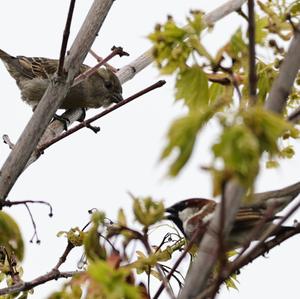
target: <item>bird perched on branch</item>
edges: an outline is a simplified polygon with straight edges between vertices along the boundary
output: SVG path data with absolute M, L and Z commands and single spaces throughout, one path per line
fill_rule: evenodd
M 34 110 L 47 88 L 51 78 L 57 70 L 59 60 L 36 57 L 31 57 L 19 56 L 15 57 L 8 54 L 0 49 L 0 58 L 3 62 L 11 76 L 15 79 L 18 86 L 21 92 L 22 99 L 31 106 Z M 113 103 L 119 103 L 122 99 L 122 87 L 116 75 L 110 70 L 104 68 L 100 68 L 95 73 L 71 88 L 61 105 L 60 108 L 64 109 L 79 108 L 93 108 L 106 107 Z M 78 75 L 91 68 L 86 65 L 81 65 L 80 70 Z
M 276 224 L 271 221 L 279 217 L 275 215 L 286 207 L 298 194 L 300 192 L 297 192 L 290 195 L 274 198 L 270 198 L 255 204 L 254 200 L 252 207 L 251 205 L 240 208 L 235 218 L 231 232 L 228 239 L 228 249 L 232 249 L 243 246 L 249 241 L 258 240 L 269 227 Z M 187 240 L 192 240 L 197 244 L 199 244 L 214 214 L 217 203 L 213 200 L 201 198 L 193 198 L 189 199 L 183 200 L 165 209 L 168 214 L 166 218 L 174 222 L 179 229 L 183 233 Z M 273 235 L 277 233 L 281 230 L 290 229 L 290 227 L 277 227 Z M 256 228 L 254 227 L 259 226 L 253 239 L 249 240 L 251 233 Z

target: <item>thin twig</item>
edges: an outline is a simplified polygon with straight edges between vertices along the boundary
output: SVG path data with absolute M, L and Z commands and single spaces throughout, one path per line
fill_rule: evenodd
M 36 224 L 30 209 L 29 208 L 27 204 L 28 203 L 24 203 L 25 206 L 30 216 L 31 220 L 34 230 L 34 232 L 32 238 L 30 240 L 31 244 L 36 236 L 36 243 L 39 244 L 40 244 L 41 241 L 40 240 L 37 233 L 37 229 Z
M 289 121 L 293 123 L 297 123 L 300 119 L 300 107 L 296 108 L 292 113 L 291 111 L 291 115 L 290 113 L 287 118 L 288 120 Z
M 98 62 L 104 61 L 103 60 L 103 58 L 99 56 L 91 49 L 90 48 L 89 52 L 97 61 Z M 119 70 L 115 68 L 111 65 L 107 63 L 104 63 L 105 66 L 113 72 L 115 73 Z
M 249 45 L 249 94 L 250 98 L 249 99 L 251 105 L 255 104 L 257 99 L 256 95 L 257 83 L 257 79 L 255 61 L 256 61 L 255 44 L 255 19 L 254 4 L 254 0 L 248 0 L 248 12 L 249 16 L 248 23 Z
M 67 257 L 71 251 L 75 246 L 69 241 L 68 241 L 67 245 L 62 255 L 59 259 L 59 260 L 53 269 L 57 271 L 62 264 L 66 261 Z
M 148 92 L 153 90 L 162 86 L 167 82 L 163 80 L 161 80 L 156 83 L 131 96 L 125 100 L 122 101 L 109 108 L 94 116 L 82 122 L 81 123 L 58 136 L 54 138 L 48 142 L 38 147 L 37 152 L 40 154 L 46 149 L 55 143 L 64 138 L 85 127 L 94 121 L 100 118 L 125 105 Z
M 159 264 L 156 264 L 155 267 L 159 274 L 163 284 L 170 297 L 173 299 L 175 299 L 175 297 L 174 293 L 170 287 L 169 284 L 169 279 L 165 275 Z M 143 234 L 141 240 L 149 256 L 153 254 L 153 253 L 148 241 L 148 233 L 146 229 Z M 150 276 L 150 273 L 149 274 Z
M 194 245 L 197 238 L 199 238 L 199 235 L 203 234 L 206 228 L 206 225 L 200 225 L 194 233 L 192 237 L 187 244 L 185 248 L 175 263 L 170 271 L 166 277 L 167 280 L 171 280 L 170 279 L 175 271 L 176 271 L 178 267 L 186 255 L 191 249 L 193 245 Z M 157 299 L 160 295 L 164 289 L 165 285 L 166 284 L 162 283 L 161 284 L 156 293 L 153 299 Z
M 49 212 L 49 217 L 52 217 L 53 215 L 53 209 L 50 203 L 49 203 L 45 201 L 36 201 L 32 200 L 16 201 L 12 201 L 6 200 L 6 201 L 0 204 L 1 209 L 3 206 L 9 207 L 17 205 L 24 205 L 29 203 L 36 204 L 43 204 L 48 206 L 50 211 Z
M 63 35 L 63 38 L 60 53 L 59 63 L 57 72 L 58 76 L 61 76 L 63 74 L 63 70 L 64 62 L 67 46 L 68 41 L 69 37 L 71 24 L 74 10 L 76 0 L 71 0 L 70 3 L 68 14 L 67 18 Z
M 75 78 L 72 87 L 73 85 L 73 87 L 77 85 L 81 82 L 85 80 L 93 74 L 98 70 L 100 66 L 104 65 L 104 64 L 115 56 L 118 55 L 121 57 L 122 56 L 129 56 L 129 54 L 127 52 L 123 51 L 122 47 L 114 47 L 113 46 L 112 51 L 107 57 L 103 59 L 97 64 L 93 67 L 82 73 Z
M 85 272 L 79 271 L 70 271 L 62 272 L 55 270 L 53 270 L 48 273 L 44 275 L 38 277 L 30 281 L 26 282 L 21 282 L 12 286 L 0 289 L 0 295 L 5 295 L 22 292 L 23 291 L 27 291 L 32 289 L 37 286 L 45 283 L 52 280 L 57 280 L 61 278 L 69 278 L 74 276 L 74 275 L 83 273 Z

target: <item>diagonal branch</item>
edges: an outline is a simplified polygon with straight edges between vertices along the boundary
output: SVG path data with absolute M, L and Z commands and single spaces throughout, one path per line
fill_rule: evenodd
M 300 23 L 294 31 L 294 36 L 292 40 L 288 50 L 285 58 L 279 69 L 279 74 L 277 78 L 273 84 L 269 95 L 266 101 L 265 105 L 266 109 L 274 112 L 281 113 L 286 105 L 287 98 L 290 93 L 294 83 L 295 77 L 297 76 L 300 66 Z
M 36 147 L 40 139 L 47 127 L 55 112 L 56 112 L 71 86 L 75 76 L 78 72 L 82 63 L 98 33 L 114 0 L 94 0 L 89 12 L 66 58 L 64 66 L 66 73 L 61 76 L 55 75 L 50 81 L 50 83 L 44 95 L 38 105 L 33 115 L 24 130 L 14 148 L 5 162 L 0 172 L 0 200 L 4 201 L 19 176 L 23 171 L 32 153 Z
M 54 138 L 47 143 L 42 145 L 38 147 L 37 152 L 38 156 L 40 154 L 46 149 L 50 146 L 64 138 L 91 124 L 93 122 L 123 106 L 127 104 L 141 96 L 153 90 L 162 86 L 167 82 L 163 80 L 161 80 L 144 89 L 124 100 L 105 110 L 84 121 L 61 134 L 58 137 Z
M 199 246 L 202 249 L 198 251 L 197 256 L 190 269 L 187 275 L 185 285 L 178 297 L 180 299 L 186 299 L 195 298 L 205 289 L 207 280 L 209 277 L 212 269 L 218 257 L 218 245 L 219 239 L 218 235 L 221 212 L 221 205 L 218 203 L 216 210 L 215 215 L 211 221 L 205 234 Z M 226 218 L 224 222 L 223 232 L 225 239 L 231 228 L 234 219 L 239 207 L 240 200 L 245 195 L 245 190 L 235 181 L 231 181 L 225 185 L 225 208 Z
M 57 280 L 61 278 L 69 278 L 75 276 L 73 275 L 84 273 L 80 271 L 75 271 L 61 272 L 57 270 L 54 269 L 46 274 L 40 276 L 30 281 L 26 282 L 21 282 L 12 286 L 0 289 L 0 295 L 5 295 L 17 293 L 30 290 L 37 286 L 45 283 L 52 280 Z
M 254 0 L 248 0 L 248 12 L 249 18 L 248 16 L 249 23 L 248 21 L 249 47 L 249 93 L 250 99 L 249 97 L 250 104 L 254 105 L 256 102 L 257 77 L 256 72 L 256 63 L 255 42 L 255 17 L 254 4 Z

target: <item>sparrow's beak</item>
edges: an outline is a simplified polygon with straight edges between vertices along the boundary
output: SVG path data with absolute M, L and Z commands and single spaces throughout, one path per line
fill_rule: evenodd
M 118 103 L 124 100 L 123 99 L 123 98 L 121 94 L 119 93 L 115 93 L 114 95 L 113 93 L 112 100 L 114 103 Z
M 178 211 L 174 208 L 172 207 L 167 208 L 165 210 L 166 212 L 175 215 L 173 214 L 177 214 Z
M 169 213 L 169 215 L 167 215 L 166 214 L 165 219 L 174 221 L 174 219 L 178 218 L 178 211 L 172 207 L 168 207 L 170 208 L 166 208 L 165 211 L 167 213 Z

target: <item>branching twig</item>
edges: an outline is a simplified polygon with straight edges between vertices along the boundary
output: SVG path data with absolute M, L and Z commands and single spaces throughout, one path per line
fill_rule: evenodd
M 186 245 L 185 249 L 184 250 L 179 257 L 166 277 L 167 280 L 169 281 L 173 274 L 176 270 L 186 255 L 191 249 L 195 242 L 199 237 L 199 235 L 203 234 L 206 228 L 206 225 L 202 225 L 202 226 L 197 227 L 197 229 L 190 240 Z M 164 289 L 165 285 L 166 284 L 162 283 L 161 284 L 156 293 L 153 299 L 157 299 L 160 295 Z
M 48 273 L 44 275 L 38 277 L 30 281 L 26 282 L 21 282 L 12 286 L 0 289 L 0 295 L 3 295 L 16 293 L 30 290 L 37 286 L 45 283 L 52 280 L 57 280 L 61 278 L 69 278 L 74 276 L 74 275 L 83 273 L 85 272 L 78 271 L 74 271 L 62 272 L 55 270 L 53 270 Z
M 300 66 L 300 50 L 299 52 L 300 44 L 300 24 L 298 24 L 297 28 L 294 32 L 294 37 L 291 42 L 288 50 L 283 61 L 280 66 L 279 75 L 275 81 L 272 86 L 268 97 L 265 104 L 266 109 L 277 113 L 281 113 L 285 106 L 288 96 L 290 93 L 296 77 L 298 73 Z
M 172 299 L 175 299 L 175 296 L 172 290 L 169 285 L 169 281 L 162 270 L 159 264 L 156 264 L 155 266 L 160 276 L 160 278 L 169 295 Z M 141 240 L 149 256 L 151 256 L 153 253 L 148 240 L 148 233 L 146 229 L 143 234 Z M 149 274 L 150 276 L 150 273 Z
M 37 229 L 35 221 L 31 212 L 31 211 L 26 203 L 24 204 L 28 212 L 33 226 L 34 232 L 32 238 L 30 240 L 31 244 L 36 236 L 36 243 L 39 244 L 40 244 L 41 241 L 40 240 L 37 233 Z
M 90 48 L 89 52 L 97 61 L 98 62 L 104 61 L 103 60 L 103 58 L 99 56 L 91 49 Z M 115 73 L 119 70 L 115 68 L 111 65 L 107 63 L 104 63 L 105 66 L 109 69 Z
M 84 80 L 85 80 L 93 74 L 98 70 L 100 66 L 104 65 L 104 64 L 115 56 L 118 55 L 121 57 L 124 56 L 128 56 L 130 55 L 126 52 L 120 47 L 114 47 L 110 50 L 112 50 L 112 53 L 107 56 L 107 57 L 103 59 L 97 64 L 93 67 L 87 70 L 76 77 L 74 81 L 72 86 L 76 86 L 77 85 Z
M 43 204 L 48 206 L 50 211 L 49 212 L 48 216 L 51 217 L 53 216 L 53 209 L 50 203 L 43 201 L 26 200 L 22 201 L 12 201 L 6 200 L 6 201 L 0 204 L 0 207 L 11 207 L 17 205 L 22 205 L 31 203 L 34 204 Z

